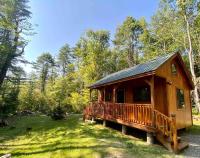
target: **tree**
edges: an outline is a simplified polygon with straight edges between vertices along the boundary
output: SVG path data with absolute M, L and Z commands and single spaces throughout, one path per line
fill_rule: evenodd
M 32 110 L 32 111 L 36 109 L 37 106 L 36 105 L 35 100 L 36 96 L 35 92 L 36 86 L 36 76 L 33 72 L 30 76 L 30 80 L 27 82 L 26 80 L 21 86 L 19 96 L 19 105 L 18 109 L 23 110 Z
M 195 71 L 195 62 L 198 63 L 198 41 L 199 37 L 198 30 L 198 5 L 197 0 L 161 0 L 159 8 L 156 14 L 152 18 L 150 26 L 146 35 L 142 40 L 144 44 L 144 48 L 143 48 L 146 59 L 154 57 L 160 54 L 164 54 L 177 51 L 178 49 L 184 56 L 184 58 L 190 69 L 192 76 L 193 81 L 195 85 L 194 95 L 194 99 L 195 103 L 199 110 L 200 110 L 197 81 Z
M 53 63 L 55 63 L 53 58 L 50 53 L 43 53 L 42 55 L 38 57 L 36 62 L 35 67 L 38 71 L 39 69 L 40 76 L 40 80 L 41 84 L 40 88 L 42 93 L 45 93 L 46 82 L 47 80 L 50 68 L 56 64 Z
M 77 60 L 78 74 L 79 74 L 78 78 L 83 81 L 83 87 L 88 85 L 103 77 L 104 76 L 109 73 L 109 70 L 108 63 L 111 53 L 109 50 L 109 32 L 104 30 L 94 31 L 90 30 L 86 32 L 85 36 L 81 37 L 81 38 L 78 42 L 74 50 Z
M 190 67 L 190 69 L 195 88 L 194 89 L 194 100 L 199 112 L 200 112 L 200 101 L 198 92 L 198 88 L 197 84 L 198 84 L 196 76 L 194 69 L 194 56 L 192 40 L 191 29 L 194 22 L 194 17 L 196 16 L 195 12 L 196 14 L 198 7 L 199 4 L 197 0 L 177 0 L 178 10 L 179 13 L 182 18 L 184 19 L 185 23 L 185 27 L 187 35 L 188 45 L 188 55 Z
M 3 1 L 5 0 L 0 0 L 0 53 L 1 60 L 0 65 L 0 87 L 1 89 L 4 80 L 8 71 L 11 70 L 15 71 L 16 65 L 19 61 L 24 61 L 22 58 L 24 51 L 24 49 L 27 44 L 27 43 L 22 36 L 22 34 L 26 33 L 27 35 L 31 29 L 31 25 L 28 21 L 31 15 L 31 13 L 27 4 L 29 0 L 11 0 Z
M 74 57 L 70 48 L 68 44 L 66 44 L 60 49 L 58 57 L 58 62 L 61 68 L 63 78 L 65 76 L 68 71 L 69 67 L 67 67 L 71 64 L 72 64 Z
M 132 17 L 127 17 L 121 26 L 118 27 L 115 35 L 114 44 L 116 47 L 116 49 L 120 51 L 120 53 L 126 54 L 124 56 L 126 59 L 128 66 L 131 67 L 137 64 L 138 64 L 138 59 L 140 43 L 139 38 L 143 31 L 142 26 L 141 26 L 139 21 L 138 21 Z

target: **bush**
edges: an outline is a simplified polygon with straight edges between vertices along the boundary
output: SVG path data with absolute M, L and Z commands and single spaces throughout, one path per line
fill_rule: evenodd
M 61 106 L 58 106 L 54 108 L 51 113 L 51 118 L 54 120 L 60 120 L 65 118 L 65 112 Z

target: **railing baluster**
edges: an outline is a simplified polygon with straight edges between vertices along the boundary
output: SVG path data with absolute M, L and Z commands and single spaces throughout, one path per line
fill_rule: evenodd
M 101 103 L 93 102 L 87 107 L 83 110 L 84 119 L 87 119 L 93 117 L 98 117 L 103 119 L 112 120 L 118 120 L 131 123 L 131 122 L 144 125 L 155 128 L 162 133 L 167 136 L 170 136 L 171 140 L 173 137 L 173 135 L 176 135 L 175 131 L 173 126 L 175 126 L 171 119 L 160 112 L 152 108 L 151 105 L 132 104 L 116 103 L 107 103 L 105 102 Z

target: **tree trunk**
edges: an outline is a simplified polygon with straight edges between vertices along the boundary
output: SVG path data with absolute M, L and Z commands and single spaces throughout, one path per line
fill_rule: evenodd
M 14 36 L 15 36 L 13 41 L 14 43 L 13 48 L 12 46 L 7 55 L 7 56 L 6 60 L 2 67 L 0 71 L 0 87 L 1 89 L 4 80 L 6 76 L 8 70 L 11 65 L 12 60 L 15 58 L 15 54 L 17 49 L 19 38 L 19 31 L 18 33 L 19 22 L 16 22 L 16 27 L 14 29 Z M 7 33 L 6 42 L 10 41 L 9 40 L 9 33 Z
M 194 89 L 194 99 L 195 105 L 198 110 L 199 113 L 200 111 L 200 107 L 199 96 L 198 92 L 197 81 L 196 76 L 194 70 L 194 62 L 193 55 L 192 44 L 190 32 L 190 28 L 188 20 L 186 15 L 184 15 L 184 18 L 186 23 L 186 27 L 188 39 L 189 49 L 188 54 L 190 66 L 190 70 L 192 75 L 192 77 L 194 84 L 195 88 Z
M 3 66 L 2 67 L 1 71 L 0 72 L 0 89 L 2 87 L 4 79 L 5 79 L 8 69 L 10 66 L 11 62 L 10 53 L 7 57 L 5 62 Z
M 45 94 L 46 85 L 46 81 L 48 73 L 48 66 L 46 65 L 44 65 L 43 69 L 42 67 L 41 78 L 41 93 Z

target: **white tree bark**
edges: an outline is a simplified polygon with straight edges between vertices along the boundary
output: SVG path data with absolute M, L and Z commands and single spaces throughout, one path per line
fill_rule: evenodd
M 186 15 L 184 15 L 184 17 L 186 24 L 187 35 L 188 39 L 189 49 L 188 53 L 190 68 L 191 73 L 194 84 L 194 100 L 196 107 L 200 113 L 200 102 L 199 97 L 197 84 L 197 80 L 194 70 L 194 59 L 193 55 L 192 44 L 190 32 L 190 26 Z

